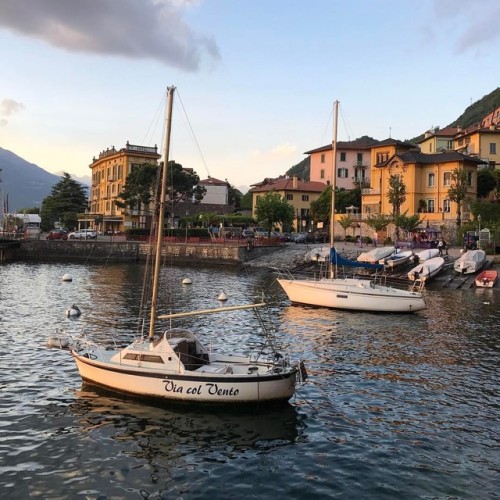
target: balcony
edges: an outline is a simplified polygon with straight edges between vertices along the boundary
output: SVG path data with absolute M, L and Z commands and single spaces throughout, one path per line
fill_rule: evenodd
M 352 179 L 353 183 L 361 188 L 361 189 L 370 188 L 370 181 L 364 177 L 352 177 Z

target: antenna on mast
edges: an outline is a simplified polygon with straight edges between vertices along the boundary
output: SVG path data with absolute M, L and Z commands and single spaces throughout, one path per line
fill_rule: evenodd
M 391 138 L 392 128 L 393 127 L 389 127 L 389 138 Z

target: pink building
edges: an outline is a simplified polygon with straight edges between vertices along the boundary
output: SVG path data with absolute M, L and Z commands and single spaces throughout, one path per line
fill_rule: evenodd
M 335 183 L 337 188 L 353 189 L 358 186 L 362 188 L 369 187 L 369 178 L 371 163 L 371 157 L 370 150 L 373 145 L 377 144 L 377 141 L 368 139 L 360 139 L 353 141 L 338 141 L 337 148 L 337 169 Z M 332 179 L 332 169 L 333 163 L 332 144 L 308 151 L 304 153 L 310 155 L 310 181 L 330 184 Z

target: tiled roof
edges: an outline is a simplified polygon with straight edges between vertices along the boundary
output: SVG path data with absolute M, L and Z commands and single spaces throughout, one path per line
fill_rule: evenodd
M 222 215 L 230 214 L 235 212 L 235 208 L 231 205 L 209 204 L 194 203 L 187 201 L 189 202 L 180 202 L 176 204 L 173 208 L 174 215 L 182 217 L 186 216 L 186 213 L 189 212 L 189 215 L 197 215 L 203 213 L 213 213 L 217 214 Z M 171 206 L 169 210 L 171 210 Z
M 200 186 L 201 185 L 211 185 L 224 186 L 228 185 L 228 182 L 227 181 L 223 181 L 212 177 L 207 177 L 209 178 L 199 181 Z
M 418 148 L 418 146 L 412 143 L 391 138 L 388 138 L 384 140 L 377 143 L 374 147 L 387 146 L 405 147 L 408 148 Z
M 361 139 L 362 140 L 346 141 L 337 141 L 337 149 L 344 150 L 352 150 L 369 149 L 374 146 L 378 144 L 378 141 L 374 140 L 373 141 Z M 332 144 L 330 144 L 311 150 L 304 152 L 304 154 L 309 154 L 332 150 Z
M 411 151 L 404 153 L 395 155 L 387 160 L 376 165 L 378 167 L 383 167 L 390 163 L 395 156 L 405 163 L 431 164 L 442 163 L 457 161 L 467 163 L 481 164 L 485 162 L 477 158 L 462 154 L 455 151 L 451 151 L 440 153 L 427 154 L 415 151 Z
M 327 185 L 321 182 L 297 180 L 297 187 L 293 188 L 294 179 L 292 178 L 281 177 L 276 179 L 266 179 L 260 183 L 254 185 L 249 191 L 254 192 L 279 191 L 291 191 L 314 192 L 322 192 Z

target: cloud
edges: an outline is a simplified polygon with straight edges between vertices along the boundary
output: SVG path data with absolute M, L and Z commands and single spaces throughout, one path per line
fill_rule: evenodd
M 40 39 L 52 45 L 69 51 L 120 56 L 138 59 L 154 59 L 168 66 L 176 67 L 188 71 L 196 71 L 200 66 L 202 58 L 206 53 L 213 61 L 220 58 L 219 50 L 214 39 L 194 32 L 182 18 L 182 11 L 185 6 L 194 2 L 175 0 L 81 0 L 74 1 L 47 0 L 0 0 L 0 26 L 23 35 Z
M 454 24 L 453 29 L 458 35 L 454 45 L 456 52 L 461 53 L 488 45 L 496 39 L 500 39 L 500 2 L 497 0 L 482 0 L 479 5 L 471 5 L 470 0 L 435 0 L 434 4 L 437 17 L 441 22 Z
M 5 117 L 10 116 L 22 110 L 25 106 L 21 103 L 11 99 L 4 99 L 0 102 L 0 127 L 6 127 L 8 123 L 6 119 L 1 117 Z
M 277 145 L 277 146 L 271 150 L 267 151 L 253 150 L 251 154 L 255 159 L 271 161 L 278 161 L 283 159 L 287 159 L 296 155 L 297 147 L 288 143 Z

